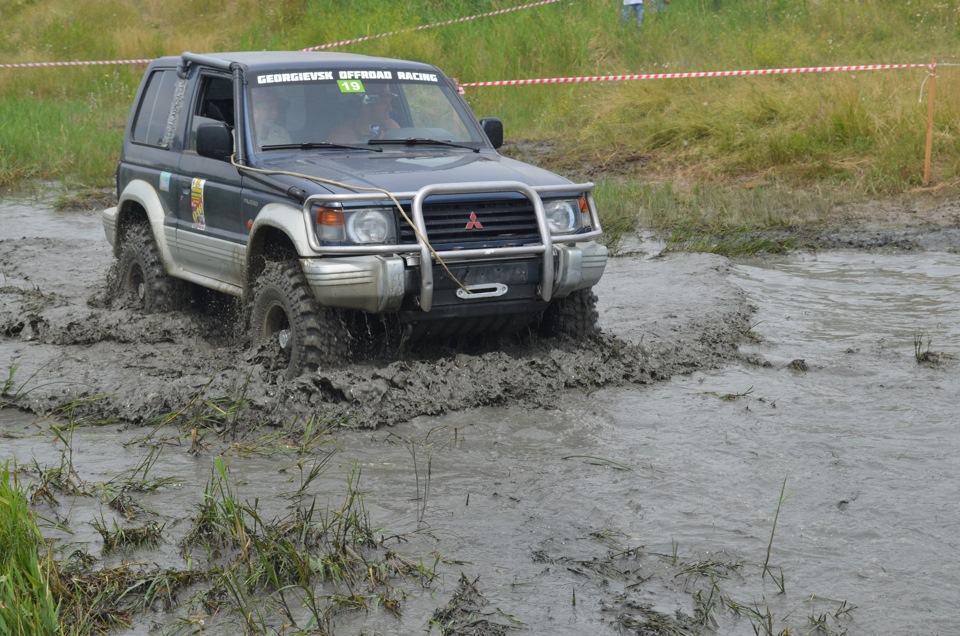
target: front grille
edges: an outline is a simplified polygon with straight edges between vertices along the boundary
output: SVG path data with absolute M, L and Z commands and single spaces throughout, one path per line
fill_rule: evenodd
M 533 205 L 526 198 L 515 200 L 463 202 L 434 204 L 426 204 L 423 209 L 427 238 L 435 247 L 454 244 L 475 247 L 494 246 L 498 247 L 528 244 L 540 241 Z M 416 243 L 416 238 L 413 230 L 403 218 L 399 219 L 401 243 Z M 411 219 L 410 206 L 404 206 Z

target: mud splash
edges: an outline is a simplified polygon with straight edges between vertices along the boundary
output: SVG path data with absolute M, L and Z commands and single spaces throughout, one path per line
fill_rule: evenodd
M 204 400 L 244 403 L 243 423 L 282 425 L 307 418 L 348 421 L 360 427 L 378 427 L 410 419 L 487 405 L 545 406 L 563 389 L 593 390 L 602 386 L 646 383 L 693 369 L 715 366 L 735 356 L 737 343 L 747 327 L 750 311 L 741 292 L 725 281 L 726 265 L 720 258 L 679 255 L 651 260 L 638 256 L 614 260 L 599 289 L 602 334 L 588 343 L 544 342 L 528 339 L 474 344 L 469 354 L 454 350 L 419 356 L 416 350 L 391 359 L 368 360 L 288 381 L 278 378 L 269 352 L 251 350 L 238 332 L 237 314 L 226 299 L 198 291 L 191 305 L 180 312 L 145 316 L 121 306 L 111 297 L 108 282 L 112 260 L 95 213 L 58 214 L 49 210 L 12 206 L 4 211 L 9 221 L 0 235 L 0 336 L 0 357 L 17 366 L 16 377 L 25 384 L 14 404 L 39 414 L 72 401 L 84 416 L 143 425 L 203 395 Z

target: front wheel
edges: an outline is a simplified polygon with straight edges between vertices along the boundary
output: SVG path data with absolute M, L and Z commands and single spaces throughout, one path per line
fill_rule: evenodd
M 118 293 L 122 298 L 130 300 L 145 313 L 153 313 L 169 311 L 177 308 L 181 295 L 181 282 L 169 276 L 165 271 L 159 250 L 148 225 L 139 224 L 130 227 L 123 236 L 119 255 L 119 268 L 117 284 Z
M 335 366 L 348 357 L 350 350 L 350 339 L 346 328 L 336 311 L 318 305 L 299 265 L 293 261 L 283 262 L 268 262 L 255 283 L 250 318 L 250 331 L 254 345 L 273 340 L 289 358 L 285 375 L 290 378 L 327 366 Z
M 586 339 L 599 332 L 598 319 L 598 313 L 596 309 L 597 298 L 592 289 L 581 289 L 571 293 L 566 297 L 553 300 L 541 317 L 540 326 L 540 334 L 547 336 L 566 336 L 576 340 Z

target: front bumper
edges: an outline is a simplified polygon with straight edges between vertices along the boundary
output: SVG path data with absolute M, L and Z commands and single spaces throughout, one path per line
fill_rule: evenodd
M 432 286 L 429 304 L 424 302 L 419 260 L 414 256 L 365 255 L 321 258 L 302 258 L 301 264 L 308 283 L 319 303 L 325 306 L 358 310 L 373 314 L 397 312 L 407 297 L 414 298 L 421 311 L 430 311 L 433 305 Z M 551 276 L 546 277 L 551 287 L 546 294 L 542 288 L 544 277 L 514 276 L 524 268 L 491 266 L 490 270 L 503 272 L 503 280 L 484 280 L 468 287 L 477 293 L 456 293 L 456 301 L 444 303 L 445 312 L 457 312 L 456 307 L 461 307 L 464 315 L 472 313 L 478 305 L 518 299 L 511 288 L 531 288 L 526 295 L 531 301 L 565 297 L 575 290 L 593 287 L 598 283 L 605 269 L 608 256 L 606 247 L 593 241 L 565 244 L 553 244 L 551 252 L 553 266 Z M 512 260 L 499 260 L 490 262 L 497 265 L 510 264 Z M 452 268 L 457 269 L 458 263 L 450 263 Z
M 444 268 L 464 267 L 476 269 L 492 263 L 537 262 L 538 275 L 523 277 L 532 290 L 524 295 L 532 302 L 549 303 L 554 296 L 562 297 L 575 290 L 590 287 L 597 283 L 606 265 L 607 249 L 592 240 L 602 235 L 599 219 L 592 197 L 593 183 L 532 186 L 517 182 L 480 182 L 429 185 L 415 192 L 390 194 L 391 202 L 399 206 L 398 200 L 410 200 L 411 223 L 416 229 L 417 242 L 412 244 L 368 246 L 324 246 L 317 239 L 312 211 L 313 203 L 356 201 L 371 201 L 369 193 L 313 195 L 303 203 L 303 217 L 305 234 L 310 250 L 321 257 L 303 257 L 300 262 L 321 305 L 362 310 L 372 314 L 393 311 L 407 298 L 413 299 L 420 311 L 429 313 L 440 290 L 435 284 L 436 263 L 444 264 Z M 433 195 L 517 192 L 530 200 L 540 240 L 521 245 L 435 251 L 430 242 L 424 218 L 424 202 Z M 583 193 L 589 212 L 591 229 L 582 234 L 554 235 L 549 231 L 541 195 Z M 508 295 L 516 299 L 522 292 L 509 288 L 516 283 L 508 273 L 503 281 L 485 278 L 478 284 L 463 283 L 455 293 L 466 303 L 493 302 Z
M 116 241 L 117 221 L 119 214 L 119 208 L 116 206 L 105 209 L 101 213 L 101 219 L 106 238 L 112 247 L 116 247 Z

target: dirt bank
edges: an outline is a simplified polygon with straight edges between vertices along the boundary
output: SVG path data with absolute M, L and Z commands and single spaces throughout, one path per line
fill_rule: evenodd
M 960 250 L 960 200 L 938 196 L 934 193 L 924 193 L 913 196 L 903 196 L 881 201 L 872 201 L 838 208 L 835 213 L 837 219 L 824 228 L 801 228 L 773 233 L 781 237 L 789 234 L 815 249 L 879 249 L 890 250 L 955 252 Z

